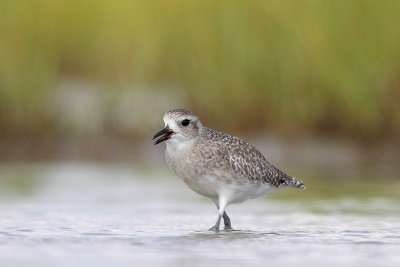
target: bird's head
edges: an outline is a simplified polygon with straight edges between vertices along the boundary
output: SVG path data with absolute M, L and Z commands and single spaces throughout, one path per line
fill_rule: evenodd
M 196 115 L 190 111 L 183 109 L 176 109 L 167 112 L 163 118 L 165 125 L 164 129 L 163 129 L 154 135 L 153 139 L 162 136 L 155 141 L 155 145 L 168 140 L 180 142 L 185 142 L 190 141 L 194 138 L 199 135 L 203 127 L 200 121 Z

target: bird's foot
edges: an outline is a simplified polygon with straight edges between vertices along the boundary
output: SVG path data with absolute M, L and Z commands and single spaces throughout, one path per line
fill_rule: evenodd
M 232 225 L 225 225 L 224 230 L 227 231 L 233 231 L 234 229 L 230 226 Z
M 219 226 L 215 225 L 208 230 L 210 231 L 217 231 L 215 232 L 219 231 Z

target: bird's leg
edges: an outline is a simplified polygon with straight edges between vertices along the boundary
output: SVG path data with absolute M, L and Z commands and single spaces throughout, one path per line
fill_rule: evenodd
M 210 231 L 219 231 L 220 219 L 221 221 L 222 216 L 219 214 L 218 218 L 215 225 L 208 230 Z
M 233 230 L 232 226 L 231 225 L 231 221 L 229 217 L 225 211 L 224 211 L 223 215 L 224 223 L 224 230 Z M 214 200 L 214 202 L 218 210 L 219 210 L 219 205 L 218 201 Z
M 226 212 L 223 213 L 224 225 L 225 225 L 224 230 L 232 230 L 230 218 L 228 216 Z
M 219 231 L 219 227 L 221 219 L 223 216 L 225 212 L 225 209 L 227 204 L 225 200 L 223 199 L 219 199 L 219 203 L 218 203 L 217 207 L 219 207 L 219 212 L 217 220 L 215 225 L 208 230 L 210 231 Z M 224 220 L 225 222 L 225 219 Z

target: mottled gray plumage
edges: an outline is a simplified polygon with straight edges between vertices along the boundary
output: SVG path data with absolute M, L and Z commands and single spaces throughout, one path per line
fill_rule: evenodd
M 262 154 L 253 146 L 237 137 L 210 129 L 207 127 L 201 136 L 202 138 L 197 140 L 200 146 L 206 145 L 210 145 L 210 143 L 215 143 L 219 147 L 218 156 L 219 160 L 223 160 L 230 165 L 229 166 L 234 171 L 242 176 L 242 178 L 247 179 L 251 182 L 255 182 L 268 183 L 276 187 L 280 185 L 282 179 L 291 181 L 292 177 L 281 171 L 268 162 Z
M 213 200 L 219 210 L 219 216 L 216 224 L 211 230 L 218 230 L 220 218 L 224 218 L 226 228 L 230 228 L 230 221 L 224 209 L 228 204 L 241 202 L 247 199 L 262 196 L 279 188 L 288 187 L 305 188 L 302 182 L 286 174 L 268 162 L 262 154 L 253 146 L 237 137 L 210 129 L 203 126 L 197 116 L 188 110 L 176 109 L 167 112 L 164 117 L 165 127 L 154 137 L 163 136 L 156 143 L 167 141 L 166 158 L 168 164 L 183 181 L 194 191 Z

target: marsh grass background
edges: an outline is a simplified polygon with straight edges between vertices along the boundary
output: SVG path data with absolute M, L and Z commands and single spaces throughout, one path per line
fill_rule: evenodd
M 372 144 L 388 140 L 399 140 L 400 128 L 400 3 L 396 1 L 183 1 L 107 1 L 103 0 L 71 1 L 54 1 L 50 0 L 24 1 L 2 0 L 0 4 L 0 132 L 3 140 L 57 140 L 74 137 L 111 136 L 130 140 L 145 137 L 160 125 L 160 116 L 167 110 L 174 107 L 187 107 L 195 111 L 208 126 L 228 131 L 259 132 L 271 131 L 289 137 L 307 134 L 340 135 Z

